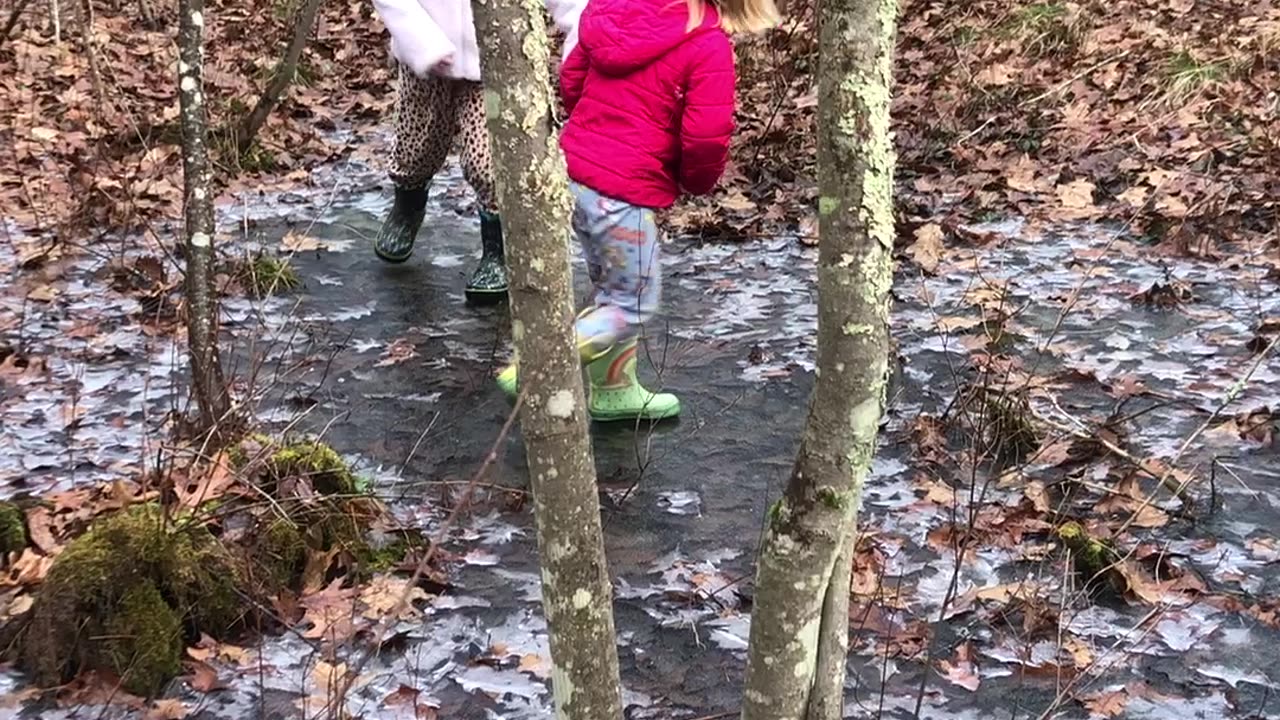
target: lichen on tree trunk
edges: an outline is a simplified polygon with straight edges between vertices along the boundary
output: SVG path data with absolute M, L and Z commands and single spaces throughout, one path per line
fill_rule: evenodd
M 889 125 L 891 62 L 897 11 L 897 0 L 830 0 L 819 4 L 818 143 L 819 221 L 817 378 L 797 459 L 783 496 L 770 512 L 758 563 L 743 712 L 743 720 L 837 720 L 841 717 L 847 634 L 847 598 L 857 511 L 863 482 L 870 467 L 885 396 L 889 348 L 889 292 L 892 282 L 893 209 L 892 202 L 894 156 Z
M 485 98 L 510 268 L 510 302 L 524 398 L 521 421 L 531 479 L 541 565 L 543 605 L 548 624 L 553 665 L 552 683 L 557 719 L 606 720 L 621 718 L 621 697 L 611 590 L 604 554 L 594 465 L 587 429 L 586 407 L 579 361 L 573 337 L 573 306 L 568 239 L 570 200 L 564 166 L 553 124 L 551 90 L 545 70 L 549 59 L 549 40 L 540 0 L 476 0 L 473 4 L 486 84 Z
M 208 152 L 208 128 L 202 81 L 204 50 L 204 0 L 180 0 L 179 59 L 178 73 L 184 177 L 185 246 L 185 280 L 187 327 L 193 386 L 200 415 L 200 425 L 203 430 L 214 430 L 229 419 L 230 400 L 219 357 L 217 296 L 213 286 L 213 262 L 214 213 L 210 163 Z

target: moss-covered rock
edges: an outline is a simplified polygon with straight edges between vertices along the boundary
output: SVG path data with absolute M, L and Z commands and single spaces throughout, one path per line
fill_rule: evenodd
M 254 571 L 260 574 L 273 590 L 292 586 L 299 578 L 305 565 L 307 550 L 307 544 L 302 532 L 294 522 L 288 519 L 276 518 L 265 524 L 259 535 L 252 554 Z
M 35 597 L 30 623 L 22 642 L 22 661 L 37 682 L 48 686 L 64 682 L 82 670 L 98 668 L 119 671 L 127 655 L 139 668 L 126 680 L 128 689 L 148 693 L 179 670 L 168 651 L 171 641 L 181 650 L 183 633 L 194 635 L 196 629 L 214 636 L 224 635 L 238 623 L 243 612 L 239 587 L 243 573 L 207 529 L 199 526 L 175 526 L 155 504 L 135 506 L 99 520 L 85 534 L 71 542 L 57 558 Z
M 13 503 L 5 502 L 0 502 L 0 559 L 10 553 L 19 552 L 26 547 L 28 540 L 23 511 Z
M 362 565 L 369 573 L 377 573 L 394 571 L 412 551 L 423 549 L 429 546 L 428 540 L 419 533 L 408 531 L 398 531 L 382 538 L 380 543 L 370 542 L 366 543 L 367 550 L 360 559 Z
M 334 449 L 323 443 L 312 441 L 304 441 L 279 446 L 266 461 L 266 471 L 269 478 L 277 483 L 290 478 L 306 478 L 317 492 L 326 495 L 354 495 L 358 492 L 357 481 L 347 464 Z
M 180 673 L 184 646 L 183 620 L 151 582 L 142 581 L 125 592 L 114 612 L 104 623 L 103 660 L 121 677 L 123 686 L 132 693 L 149 696 L 157 694 L 168 680 Z
M 1070 521 L 1058 527 L 1056 531 L 1057 536 L 1072 553 L 1075 570 L 1087 580 L 1091 580 L 1106 572 L 1118 559 L 1112 547 L 1104 541 L 1090 536 L 1085 528 L 1078 522 Z

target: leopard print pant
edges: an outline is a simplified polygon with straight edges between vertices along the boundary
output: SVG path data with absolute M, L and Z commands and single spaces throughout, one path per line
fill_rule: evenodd
M 483 90 L 480 83 L 434 76 L 420 77 L 401 65 L 399 77 L 399 90 L 390 176 L 397 185 L 404 187 L 423 187 L 442 169 L 451 149 L 457 142 L 464 176 L 475 192 L 481 209 L 490 212 L 497 212 L 495 184 L 484 110 Z

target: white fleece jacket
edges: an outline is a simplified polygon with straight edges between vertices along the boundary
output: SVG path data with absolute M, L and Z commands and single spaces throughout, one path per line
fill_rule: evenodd
M 480 80 L 480 61 L 470 0 L 374 0 L 377 11 L 390 33 L 392 54 L 417 75 L 426 75 L 444 59 L 451 58 L 451 64 L 437 70 L 437 74 L 455 79 Z M 562 57 L 567 57 L 577 42 L 578 21 L 587 0 L 544 0 L 557 27 L 566 34 Z

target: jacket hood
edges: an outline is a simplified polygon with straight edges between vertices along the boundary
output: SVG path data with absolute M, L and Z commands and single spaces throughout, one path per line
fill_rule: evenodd
M 718 31 L 718 15 L 713 4 L 707 1 L 703 24 L 691 31 L 687 29 L 689 14 L 685 0 L 590 0 L 582 14 L 579 29 L 580 48 L 586 53 L 593 67 L 608 75 L 626 75 L 647 66 L 679 45 L 703 33 Z

